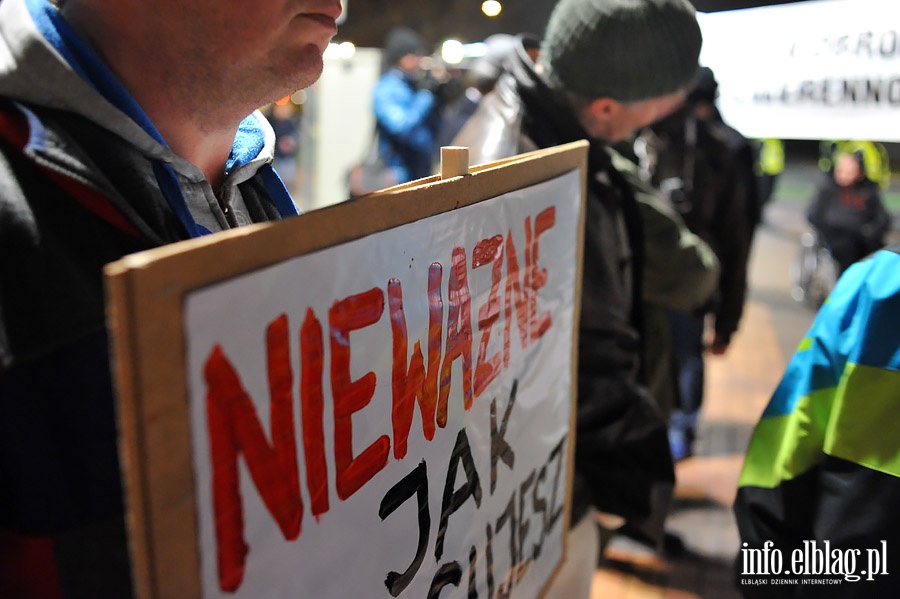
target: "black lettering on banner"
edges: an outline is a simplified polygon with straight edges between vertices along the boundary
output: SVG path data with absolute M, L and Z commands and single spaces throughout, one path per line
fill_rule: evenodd
M 563 505 L 559 505 L 554 512 L 554 507 L 557 506 L 557 491 L 559 486 L 559 482 L 563 469 L 563 449 L 567 436 L 565 434 L 551 452 L 548 462 L 552 461 L 555 457 L 557 461 L 557 467 L 554 475 L 553 490 L 551 495 L 550 508 L 551 515 L 547 522 L 544 533 L 549 532 L 563 513 Z
M 435 546 L 435 557 L 438 561 L 443 553 L 444 538 L 448 523 L 449 516 L 460 508 L 470 496 L 474 499 L 476 507 L 480 507 L 482 492 L 478 475 L 465 429 L 461 429 L 458 434 L 455 446 L 451 456 L 444 489 L 438 535 Z M 452 491 L 460 461 L 463 465 L 463 470 L 466 476 L 466 482 L 458 490 Z
M 865 55 L 871 58 L 872 56 L 872 42 L 873 34 L 871 31 L 867 31 L 860 34 L 858 41 L 857 54 L 862 54 L 865 49 Z
M 512 579 L 512 570 L 503 577 L 498 586 L 496 595 L 494 599 L 509 599 L 511 593 L 513 588 Z
M 845 34 L 837 37 L 833 42 L 834 46 L 832 50 L 835 56 L 839 56 L 847 53 L 847 49 L 850 45 L 850 36 Z
M 525 557 L 524 550 L 524 543 L 530 528 L 530 518 L 525 518 L 525 503 L 527 498 L 528 490 L 534 482 L 535 473 L 533 470 L 526 479 L 521 483 L 519 491 L 519 510 L 518 545 L 518 555 L 521 561 L 531 561 Z
M 855 83 L 848 80 L 843 80 L 842 84 L 843 88 L 842 98 L 843 98 L 845 102 L 849 99 L 850 104 L 855 104 L 858 100 L 858 87 Z
M 462 577 L 462 572 L 459 563 L 454 561 L 445 564 L 440 567 L 434 577 L 431 586 L 427 595 L 427 599 L 437 599 L 444 587 L 451 585 L 458 587 Z
M 821 91 L 820 89 L 821 103 L 827 106 L 831 101 L 831 96 L 830 92 L 832 87 L 832 83 L 830 79 L 826 79 L 821 82 Z
M 872 102 L 876 104 L 880 102 L 881 90 L 881 81 L 866 80 L 866 98 L 867 102 Z
M 478 559 L 476 546 L 471 546 L 469 554 L 469 567 L 468 590 L 467 599 L 478 599 L 476 575 L 477 571 L 477 563 Z
M 802 103 L 805 99 L 813 103 L 814 99 L 815 85 L 813 81 L 803 81 L 800 85 L 799 96 L 798 100 Z
M 548 529 L 547 502 L 543 497 L 539 495 L 539 488 L 546 477 L 547 467 L 545 463 L 541 468 L 537 475 L 537 479 L 532 491 L 532 503 L 534 514 L 540 513 L 542 517 L 542 524 L 539 530 L 539 535 L 538 542 L 533 545 L 532 557 L 535 561 L 540 555 L 544 537 Z
M 511 447 L 504 437 L 506 433 L 509 419 L 517 394 L 518 380 L 514 380 L 505 412 L 499 430 L 497 426 L 497 418 L 496 399 L 492 400 L 490 408 L 491 442 L 491 468 L 490 491 L 492 495 L 496 489 L 497 467 L 498 459 L 503 461 L 511 470 L 514 466 L 515 455 Z
M 892 30 L 885 33 L 880 40 L 880 52 L 883 57 L 888 58 L 893 56 L 897 50 L 898 44 L 897 45 L 898 39 L 897 31 Z
M 787 56 L 805 58 L 819 58 L 838 57 L 849 54 L 862 58 L 874 59 L 878 58 L 887 59 L 896 57 L 900 48 L 900 34 L 895 28 L 877 33 L 871 30 L 817 39 L 804 43 L 791 43 Z
M 430 517 L 428 505 L 428 494 L 427 471 L 426 463 L 423 459 L 414 469 L 386 493 L 380 505 L 379 514 L 382 522 L 401 505 L 415 495 L 417 499 L 417 507 L 419 534 L 415 557 L 409 567 L 402 574 L 392 571 L 387 574 L 385 584 L 391 596 L 396 597 L 409 585 L 423 562 L 426 553 L 430 528 Z
M 831 107 L 849 106 L 870 106 L 887 105 L 893 107 L 900 105 L 900 77 L 894 76 L 890 78 L 848 79 L 829 79 L 801 81 L 796 87 L 784 86 L 780 92 L 758 91 L 753 93 L 752 102 L 756 104 L 780 104 L 791 106 L 807 104 Z
M 493 539 L 493 530 L 489 522 L 486 526 L 486 542 L 485 547 L 486 573 L 488 592 L 488 598 L 493 599 L 494 595 L 493 559 L 492 545 Z
M 888 86 L 888 102 L 892 105 L 896 105 L 900 104 L 900 78 L 894 78 L 889 81 Z
M 513 493 L 506 507 L 497 520 L 495 529 L 498 534 L 503 528 L 507 521 L 509 522 L 509 535 L 510 563 L 513 569 L 518 562 L 518 544 L 516 541 L 517 531 L 515 505 L 515 493 Z

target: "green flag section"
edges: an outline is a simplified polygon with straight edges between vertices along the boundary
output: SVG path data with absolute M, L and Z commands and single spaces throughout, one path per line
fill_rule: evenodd
M 900 372 L 884 369 L 848 364 L 842 383 L 835 393 L 831 425 L 826 433 L 824 451 L 829 454 L 893 476 L 900 477 L 900 438 L 897 433 L 900 429 Z
M 776 487 L 780 482 L 793 479 L 815 466 L 828 454 L 900 478 L 900 455 L 896 433 L 900 428 L 900 372 L 848 364 L 838 387 L 816 391 L 799 399 L 790 414 L 764 418 L 757 426 L 748 450 L 747 458 L 740 480 L 740 486 Z
M 756 486 L 766 488 L 774 488 L 783 481 L 792 479 L 810 469 L 822 459 L 821 449 L 824 439 L 830 404 L 827 392 L 819 392 L 813 396 L 807 395 L 798 401 L 793 412 L 787 415 L 767 417 L 760 421 L 754 432 L 740 479 L 739 486 Z

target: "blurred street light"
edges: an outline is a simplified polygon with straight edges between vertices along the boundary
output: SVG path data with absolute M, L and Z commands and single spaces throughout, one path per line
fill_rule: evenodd
M 485 0 L 482 4 L 482 11 L 486 16 L 490 17 L 494 17 L 500 14 L 502 7 L 501 3 L 496 0 Z
M 465 47 L 459 40 L 451 39 L 444 42 L 441 47 L 441 56 L 443 61 L 448 64 L 459 64 L 465 57 Z

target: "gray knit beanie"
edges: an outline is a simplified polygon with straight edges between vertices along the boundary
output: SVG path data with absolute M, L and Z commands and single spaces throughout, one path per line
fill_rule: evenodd
M 392 66 L 398 63 L 400 59 L 409 54 L 413 54 L 421 56 L 425 54 L 425 43 L 422 37 L 415 31 L 411 28 L 400 26 L 390 30 L 385 41 L 384 55 L 385 63 Z
M 588 98 L 606 97 L 623 102 L 639 101 L 670 94 L 690 83 L 697 71 L 699 53 L 702 39 L 694 8 L 687 0 L 559 0 L 551 15 L 541 49 L 540 61 L 552 87 L 574 92 Z

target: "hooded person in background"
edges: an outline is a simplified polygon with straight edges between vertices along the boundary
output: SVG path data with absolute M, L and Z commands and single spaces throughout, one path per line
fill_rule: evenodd
M 684 107 L 641 133 L 636 143 L 642 143 L 645 148 L 646 175 L 651 184 L 661 189 L 670 205 L 681 215 L 689 229 L 712 247 L 721 265 L 721 274 L 714 298 L 703 306 L 688 310 L 675 308 L 670 312 L 674 357 L 678 372 L 679 402 L 671 416 L 670 441 L 674 459 L 678 461 L 692 455 L 696 430 L 703 401 L 706 351 L 718 356 L 726 352 L 743 314 L 747 287 L 747 268 L 757 211 L 752 208 L 757 187 L 753 170 L 754 160 L 750 143 L 735 130 L 729 128 L 716 116 L 715 101 L 718 87 L 710 69 L 701 67 Z M 711 321 L 712 339 L 707 347 L 707 318 Z
M 128 598 L 131 592 L 102 279 L 102 266 L 127 254 L 255 222 L 276 220 L 298 212 L 272 166 L 274 133 L 257 108 L 313 84 L 323 69 L 323 52 L 334 35 L 341 10 L 339 0 L 266 0 L 264 9 L 248 11 L 244 2 L 215 0 L 67 0 L 58 8 L 44 0 L 4 0 L 0 5 L 0 343 L 0 596 L 20 599 L 69 597 Z
M 397 183 L 403 183 L 431 175 L 437 154 L 436 136 L 440 117 L 438 97 L 433 90 L 437 82 L 425 78 L 421 61 L 425 53 L 425 42 L 418 33 L 406 27 L 398 27 L 390 31 L 385 41 L 384 58 L 387 69 L 376 84 L 373 93 L 373 106 L 378 136 L 378 150 L 386 165 L 395 168 Z
M 679 108 L 698 66 L 701 35 L 693 7 L 684 0 L 560 0 L 551 15 L 543 42 L 522 35 L 513 55 L 505 62 L 495 90 L 485 97 L 454 143 L 469 147 L 472 164 L 582 139 L 590 139 L 582 287 L 578 350 L 575 469 L 568 557 L 547 596 L 588 597 L 599 550 L 595 510 L 640 524 L 671 494 L 675 476 L 664 422 L 644 385 L 642 353 L 642 273 L 645 247 L 642 218 L 635 194 L 652 192 L 625 166 L 626 160 L 616 156 L 609 146 L 629 138 L 639 129 Z M 529 56 L 540 48 L 537 63 Z M 663 530 L 655 530 L 657 543 Z M 672 228 L 682 223 L 672 219 Z
M 763 203 L 757 171 L 757 151 L 752 141 L 726 122 L 718 109 L 719 85 L 711 68 L 703 66 L 698 69 L 694 87 L 688 101 L 696 118 L 704 121 L 708 126 L 720 134 L 727 146 L 727 151 L 732 157 L 735 163 L 737 185 L 740 189 L 743 197 L 742 205 L 747 213 L 746 217 L 754 228 L 761 222 Z

